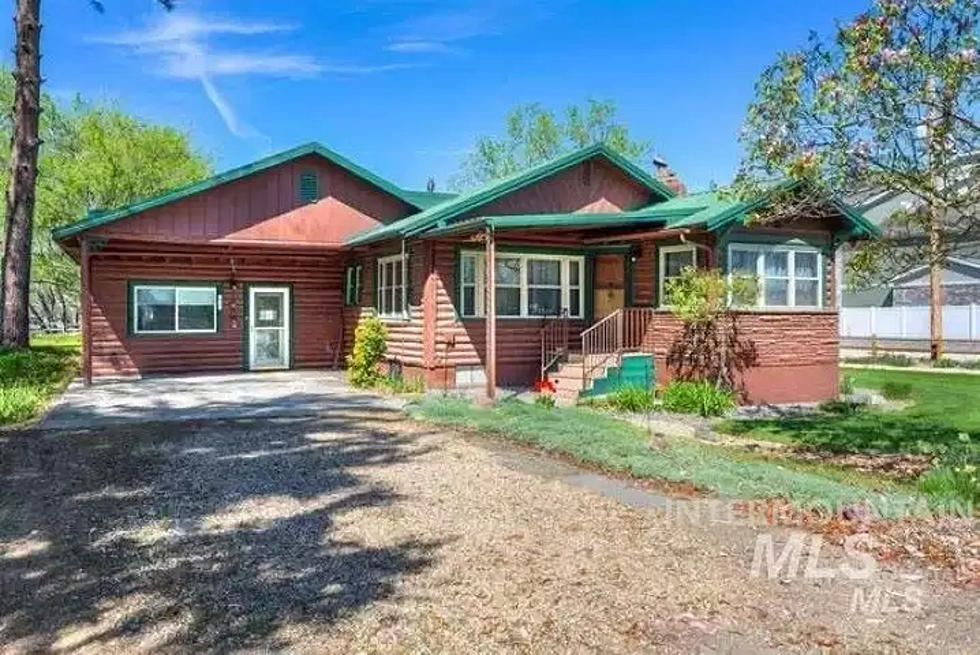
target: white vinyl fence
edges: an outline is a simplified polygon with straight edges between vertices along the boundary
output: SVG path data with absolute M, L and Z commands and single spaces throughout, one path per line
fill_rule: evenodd
M 873 336 L 880 338 L 907 339 L 928 339 L 930 335 L 929 323 L 930 311 L 928 306 L 902 306 L 898 307 L 845 307 L 840 309 L 840 337 L 869 338 Z M 980 340 L 980 305 L 947 305 L 943 307 L 943 326 L 944 338 L 950 340 Z

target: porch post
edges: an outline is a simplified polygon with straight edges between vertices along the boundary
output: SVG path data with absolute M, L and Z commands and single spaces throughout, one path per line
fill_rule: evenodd
M 485 325 L 486 335 L 486 363 L 485 367 L 486 387 L 486 394 L 489 399 L 495 398 L 496 378 L 496 314 L 495 291 L 495 251 L 494 234 L 492 228 L 487 228 L 486 237 L 485 275 L 486 295 Z
M 92 382 L 92 362 L 91 305 L 91 295 L 90 291 L 91 281 L 90 261 L 91 257 L 89 240 L 83 236 L 80 245 L 81 249 L 80 260 L 81 269 L 82 345 L 83 357 L 82 364 L 84 385 L 90 386 Z

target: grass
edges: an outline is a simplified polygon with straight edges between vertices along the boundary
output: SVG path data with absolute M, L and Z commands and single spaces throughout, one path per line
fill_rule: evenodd
M 719 429 L 725 432 L 765 440 L 810 446 L 835 452 L 864 452 L 873 451 L 924 454 L 940 453 L 957 444 L 960 432 L 980 435 L 980 376 L 953 373 L 943 374 L 925 372 L 882 370 L 849 370 L 855 387 L 882 390 L 900 389 L 914 404 L 901 411 L 885 411 L 866 409 L 782 419 L 737 420 L 724 423 Z
M 451 397 L 425 397 L 411 407 L 410 412 L 417 418 L 436 423 L 500 436 L 566 456 L 615 472 L 678 483 L 689 482 L 700 488 L 740 499 L 786 498 L 802 507 L 836 508 L 865 500 L 887 508 L 907 507 L 914 497 L 887 485 L 877 488 L 870 477 L 862 478 L 856 474 L 819 474 L 799 465 L 788 466 L 783 463 L 742 454 L 736 455 L 724 449 L 685 439 L 668 439 L 662 448 L 651 448 L 648 433 L 633 425 L 583 408 L 551 409 L 508 400 L 489 408 L 477 407 L 463 399 Z
M 78 335 L 60 335 L 40 335 L 32 337 L 30 349 L 0 351 L 0 424 L 19 423 L 33 418 L 42 412 L 53 398 L 62 392 L 69 382 L 79 373 L 79 361 L 80 339 Z

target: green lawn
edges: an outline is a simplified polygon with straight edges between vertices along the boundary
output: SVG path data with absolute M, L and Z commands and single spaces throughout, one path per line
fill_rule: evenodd
M 0 424 L 18 423 L 33 418 L 43 411 L 54 397 L 61 393 L 70 381 L 79 373 L 80 337 L 76 334 L 62 335 L 39 335 L 32 337 L 30 349 L 0 351 Z
M 957 443 L 958 434 L 964 431 L 980 437 L 980 376 L 958 373 L 936 373 L 904 371 L 857 369 L 842 369 L 843 374 L 851 376 L 856 387 L 881 389 L 887 381 L 911 385 L 913 406 L 901 411 L 860 410 L 850 413 L 832 413 L 794 418 L 727 421 L 720 430 L 733 434 L 768 440 L 811 446 L 836 452 L 880 451 L 932 454 Z
M 512 401 L 503 402 L 489 408 L 477 407 L 460 398 L 428 396 L 411 406 L 409 411 L 418 419 L 498 435 L 577 459 L 608 470 L 626 473 L 637 477 L 691 483 L 700 488 L 736 498 L 787 498 L 801 506 L 835 507 L 863 500 L 874 502 L 884 499 L 890 509 L 911 501 L 912 496 L 892 485 L 877 487 L 875 479 L 816 472 L 800 467 L 729 452 L 720 448 L 686 439 L 668 439 L 663 448 L 653 449 L 645 431 L 629 423 L 583 408 L 554 409 Z

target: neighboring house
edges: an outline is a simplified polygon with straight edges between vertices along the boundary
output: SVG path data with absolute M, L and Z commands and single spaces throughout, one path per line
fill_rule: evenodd
M 671 375 L 664 360 L 682 326 L 662 304 L 664 282 L 690 264 L 758 273 L 761 284 L 759 306 L 741 313 L 741 335 L 754 341 L 759 358 L 742 380 L 748 398 L 757 402 L 817 401 L 837 396 L 838 333 L 833 260 L 840 243 L 874 234 L 875 229 L 847 207 L 832 203 L 831 219 L 803 219 L 779 226 L 745 226 L 745 214 L 765 201 L 748 204 L 723 200 L 711 193 L 679 196 L 659 180 L 603 145 L 588 147 L 459 196 L 404 190 L 316 143 L 276 155 L 144 202 L 90 217 L 54 231 L 56 241 L 82 264 L 84 369 L 87 378 L 169 372 L 333 366 L 350 347 L 354 328 L 364 313 L 377 312 L 387 325 L 389 368 L 433 387 L 532 383 L 545 370 L 573 393 L 626 368 L 624 354 L 632 351 L 653 359 L 660 382 Z
M 881 284 L 867 288 L 852 290 L 843 289 L 841 295 L 841 305 L 845 307 L 929 306 L 929 297 L 927 268 L 923 265 L 906 270 L 881 271 Z M 944 301 L 948 305 L 980 304 L 980 241 L 961 241 L 951 244 L 951 253 L 943 274 Z M 850 200 L 869 222 L 887 231 L 886 225 L 889 218 L 899 211 L 907 211 L 917 206 L 921 202 L 906 191 L 879 191 L 860 195 Z M 849 252 L 844 251 L 841 264 L 845 267 Z M 915 235 L 900 235 L 915 241 Z

